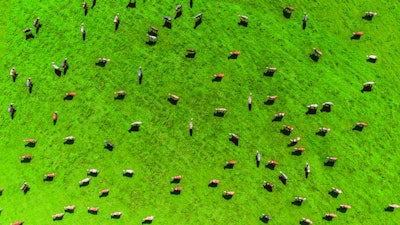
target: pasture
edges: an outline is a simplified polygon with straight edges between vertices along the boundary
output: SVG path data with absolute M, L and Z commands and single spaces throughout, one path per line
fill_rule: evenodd
M 143 0 L 127 5 L 129 1 L 99 0 L 93 8 L 92 1 L 88 1 L 88 12 L 85 17 L 81 1 L 10 0 L 0 3 L 3 17 L 0 26 L 1 73 L 0 188 L 4 189 L 0 197 L 0 225 L 22 220 L 26 224 L 141 224 L 143 218 L 154 215 L 153 224 L 264 224 L 260 217 L 264 212 L 273 218 L 268 224 L 299 224 L 303 216 L 318 224 L 396 224 L 399 211 L 385 211 L 388 204 L 400 202 L 398 131 L 400 125 L 398 84 L 399 46 L 397 42 L 400 4 L 394 1 L 345 0 L 305 1 L 220 0 L 216 1 L 194 0 L 191 9 L 188 2 Z M 29 28 L 36 17 L 40 17 L 41 28 L 38 33 L 32 32 L 34 38 L 26 39 L 22 30 Z M 68 58 L 69 68 L 66 74 L 55 75 L 51 62 L 61 65 L 63 58 Z M 149 24 L 159 29 L 156 44 L 146 43 Z M 65 214 L 62 220 L 53 221 L 51 216 L 63 212 L 66 205 L 77 205 L 74 212 Z M 291 4 L 295 9 L 290 18 L 284 17 L 282 9 Z M 372 91 L 362 92 L 363 82 L 376 81 Z M 328 101 L 334 103 L 330 112 L 320 112 L 321 104 Z M 136 121 L 144 122 L 139 131 L 129 132 L 130 124 Z M 315 47 L 324 53 L 317 62 L 310 58 Z M 248 26 L 239 25 L 238 13 L 249 17 Z M 319 104 L 316 114 L 306 114 L 308 104 Z M 324 165 L 328 156 L 339 158 L 333 167 Z M 240 136 L 238 146 L 229 141 L 229 132 Z M 214 116 L 214 108 L 227 108 L 225 116 Z M 176 105 L 167 100 L 169 92 L 180 97 Z M 265 104 L 267 95 L 279 95 L 274 104 Z M 274 186 L 272 193 L 263 188 L 263 181 L 273 182 Z M 297 195 L 308 199 L 300 206 L 292 203 Z M 172 27 L 164 27 L 163 16 L 172 16 Z M 367 10 L 379 13 L 370 20 L 362 18 Z M 272 76 L 263 75 L 267 66 L 278 68 Z M 14 103 L 16 112 L 12 120 L 7 110 L 10 103 Z M 288 135 L 280 131 L 285 124 L 296 128 Z M 174 20 L 176 4 L 182 4 L 182 15 Z M 333 186 L 344 192 L 335 198 L 329 194 Z M 265 167 L 267 160 L 275 160 L 280 163 L 273 169 Z M 281 170 L 289 177 L 286 186 L 278 178 Z M 349 204 L 353 207 L 345 213 L 337 209 L 340 204 Z M 14 65 L 18 75 L 14 83 L 8 72 Z M 316 134 L 320 126 L 332 129 L 324 136 Z M 223 191 L 234 191 L 235 195 L 230 200 L 222 197 Z M 77 137 L 73 144 L 64 143 L 63 138 L 71 135 Z M 307 180 L 303 173 L 307 161 L 312 168 Z M 43 174 L 56 173 L 53 181 L 43 181 Z M 30 189 L 25 195 L 19 188 L 24 182 L 28 182 Z M 85 170 L 95 168 L 101 172 L 96 176 L 87 175 Z M 92 178 L 89 185 L 80 187 L 78 182 L 87 177 Z M 143 69 L 143 82 L 139 85 L 137 74 L 140 65 Z M 274 121 L 274 113 L 285 112 L 285 117 L 280 121 Z M 303 11 L 309 16 L 306 29 L 302 29 Z M 202 22 L 196 26 L 193 17 L 199 13 L 203 14 Z M 307 148 L 301 155 L 292 153 L 295 146 Z M 361 130 L 353 129 L 360 120 L 369 125 Z M 125 98 L 117 99 L 113 92 L 126 90 Z M 31 94 L 25 84 L 28 77 L 32 78 L 33 86 Z M 186 49 L 197 49 L 195 57 L 186 57 Z M 135 173 L 131 178 L 122 174 L 124 169 L 133 169 Z M 210 179 L 220 179 L 218 187 L 208 187 Z M 116 146 L 111 150 L 104 148 L 104 140 L 110 141 Z M 27 154 L 32 155 L 32 161 L 22 163 L 20 157 Z M 230 159 L 237 162 L 233 169 L 223 168 Z M 182 175 L 181 183 L 171 183 L 171 176 Z M 29 138 L 38 139 L 35 145 L 27 145 L 22 141 Z M 179 186 L 183 188 L 181 194 L 171 194 L 170 189 Z M 113 20 L 117 12 L 121 23 L 116 31 Z M 261 166 L 256 168 L 256 151 L 261 152 Z M 365 32 L 360 39 L 351 39 L 354 31 Z M 378 55 L 377 62 L 367 62 L 366 55 Z M 250 91 L 253 97 L 252 110 L 248 109 L 247 101 Z M 288 146 L 290 140 L 298 136 L 302 139 L 294 146 Z M 98 64 L 98 57 L 111 58 L 105 65 Z M 64 99 L 66 92 L 77 92 L 72 100 Z M 99 207 L 98 214 L 88 213 L 87 207 Z M 99 190 L 110 189 L 108 196 L 99 197 Z M 331 220 L 322 217 L 328 212 L 338 214 Z M 110 214 L 119 211 L 124 212 L 120 218 L 111 218 Z M 80 30 L 83 22 L 87 34 L 84 41 Z M 229 58 L 232 51 L 242 52 L 236 59 Z M 193 136 L 189 136 L 189 122 L 193 118 Z M 59 113 L 55 126 L 51 118 L 54 111 Z M 219 81 L 214 80 L 214 74 L 226 75 Z

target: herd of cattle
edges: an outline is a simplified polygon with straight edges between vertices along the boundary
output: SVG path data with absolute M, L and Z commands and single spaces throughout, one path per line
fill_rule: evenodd
M 158 28 L 150 25 L 147 35 L 150 44 L 155 44 L 158 38 Z M 62 220 L 65 214 L 75 212 L 75 205 L 69 205 L 64 207 L 64 212 L 52 215 L 53 220 Z M 61 73 L 63 68 L 65 74 L 69 67 L 66 57 L 59 67 L 55 62 L 50 63 L 57 74 Z M 313 48 L 310 56 L 314 61 L 318 61 L 323 55 L 323 52 L 317 48 Z M 225 107 L 215 108 L 214 115 L 223 117 L 228 111 Z M 309 115 L 317 113 L 318 104 L 311 104 L 307 106 Z M 264 74 L 272 76 L 277 72 L 278 68 L 267 66 Z M 363 83 L 363 91 L 371 91 L 375 82 L 370 81 Z M 333 102 L 323 102 L 321 111 L 330 112 Z M 223 193 L 224 199 L 231 199 L 236 193 L 232 190 L 225 190 Z M 274 187 L 274 183 L 265 180 L 263 187 L 272 193 Z M 247 26 L 249 22 L 248 16 L 239 14 L 240 21 L 239 24 Z M 181 99 L 177 94 L 168 93 L 169 101 L 176 103 Z M 138 131 L 143 122 L 138 121 L 131 123 L 131 131 Z M 233 133 L 229 133 L 230 139 L 235 145 L 239 144 L 239 135 Z M 288 18 L 296 10 L 291 5 L 283 9 Z M 289 135 L 294 129 L 291 125 L 283 125 L 282 132 Z M 171 28 L 172 18 L 169 16 L 164 16 L 164 27 Z M 56 173 L 49 173 L 44 175 L 44 181 L 51 181 L 56 178 Z M 14 103 L 10 103 L 8 110 L 13 120 L 16 111 Z M 327 160 L 326 164 L 333 166 L 338 158 L 333 156 L 327 156 Z M 200 13 L 194 16 L 196 26 L 201 25 L 203 13 Z M 300 206 L 307 198 L 303 196 L 297 196 L 293 201 Z M 96 176 L 101 172 L 97 169 L 92 168 L 87 170 L 87 175 Z M 277 95 L 267 96 L 266 103 L 272 104 L 278 99 Z M 79 181 L 79 186 L 85 186 L 89 184 L 91 180 L 90 176 Z M 175 9 L 175 19 L 179 17 L 182 13 L 182 5 L 177 5 Z M 120 24 L 120 14 L 117 13 L 113 21 L 117 31 Z M 178 186 L 171 188 L 171 193 L 178 194 L 182 193 L 183 187 Z M 87 211 L 92 214 L 98 214 L 99 207 L 88 206 Z M 14 66 L 10 71 L 10 75 L 15 83 L 18 74 Z M 28 154 L 20 157 L 21 162 L 30 162 L 32 159 L 32 155 Z M 37 33 L 41 27 L 40 18 L 36 18 L 33 23 Z M 23 29 L 27 39 L 33 37 L 32 28 Z M 269 214 L 263 213 L 260 218 L 262 221 L 267 222 L 273 218 Z M 317 131 L 324 136 L 331 130 L 327 127 L 321 127 Z M 220 182 L 217 178 L 209 181 L 209 187 L 217 187 Z M 275 121 L 281 121 L 285 115 L 284 111 L 275 114 Z M 358 121 L 354 126 L 360 130 L 367 126 L 367 123 Z M 131 169 L 126 169 L 122 171 L 124 176 L 133 176 L 135 172 Z M 285 185 L 289 177 L 281 171 L 279 178 Z M 364 17 L 370 20 L 378 14 L 374 12 L 366 12 Z M 33 85 L 31 77 L 27 79 L 26 84 L 31 94 Z M 279 165 L 277 161 L 271 159 L 267 161 L 267 166 L 272 167 Z M 295 146 L 302 138 L 296 137 L 290 140 L 290 146 Z M 178 175 L 171 178 L 173 183 L 179 183 L 184 176 Z M 155 216 L 148 216 L 142 219 L 142 223 L 151 223 Z M 124 90 L 118 90 L 113 93 L 119 97 L 124 96 L 128 93 Z M 75 136 L 68 136 L 64 138 L 65 142 L 72 144 L 75 140 Z M 344 192 L 336 187 L 332 187 L 332 195 L 338 195 Z M 368 62 L 376 62 L 378 58 L 376 55 L 367 55 Z M 365 34 L 361 31 L 353 32 L 353 38 L 358 39 Z M 26 193 L 30 189 L 28 183 L 24 182 L 20 189 Z M 105 189 L 98 192 L 101 197 L 108 196 L 110 189 Z M 64 98 L 71 99 L 76 96 L 76 92 L 69 92 L 65 94 Z M 81 23 L 81 31 L 84 41 L 86 37 L 86 31 L 85 24 Z M 237 161 L 232 160 L 225 163 L 227 168 L 233 168 Z M 122 216 L 122 212 L 118 211 L 110 214 L 111 218 L 118 218 Z M 347 204 L 341 204 L 339 207 L 342 212 L 352 208 Z M 23 140 L 30 145 L 35 145 L 37 140 L 33 138 Z M 187 49 L 187 55 L 194 57 L 197 51 L 194 49 Z M 240 55 L 240 51 L 230 51 L 231 58 L 236 58 Z M 308 162 L 304 168 L 307 179 L 311 170 Z M 336 213 L 328 212 L 324 216 L 331 219 L 337 217 Z M 294 151 L 300 154 L 307 149 L 303 147 L 295 147 Z M 310 219 L 303 217 L 300 222 L 307 224 L 314 224 Z M 88 5 L 84 0 L 82 6 L 86 17 L 88 11 Z M 59 112 L 55 111 L 52 116 L 54 125 L 56 124 Z M 193 118 L 189 122 L 189 129 L 190 135 L 193 135 Z M 249 94 L 248 103 L 249 111 L 252 107 L 252 93 Z M 303 25 L 303 30 L 308 20 L 308 15 L 304 12 Z M 105 143 L 106 148 L 111 149 L 115 146 L 107 140 Z M 109 62 L 110 58 L 99 58 L 99 62 L 104 63 Z M 400 208 L 398 204 L 389 204 L 389 209 Z M 224 74 L 215 74 L 214 77 L 220 80 L 224 77 Z M 257 150 L 257 165 L 259 165 L 261 158 L 260 154 Z M 16 221 L 11 225 L 21 225 L 24 221 Z M 141 66 L 138 74 L 141 81 Z M 0 195 L 4 192 L 0 187 Z M 93 0 L 93 7 L 97 1 Z

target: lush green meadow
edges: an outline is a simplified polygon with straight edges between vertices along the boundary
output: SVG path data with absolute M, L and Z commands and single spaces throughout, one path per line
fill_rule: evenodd
M 400 4 L 395 1 L 371 0 L 317 1 L 295 0 L 291 1 L 239 0 L 194 0 L 192 9 L 188 0 L 184 2 L 168 0 L 138 0 L 135 7 L 127 7 L 127 0 L 101 0 L 92 8 L 92 1 L 88 1 L 89 9 L 85 17 L 79 0 L 12 0 L 1 2 L 2 18 L 0 25 L 1 100 L 0 141 L 0 188 L 4 188 L 0 201 L 0 225 L 22 220 L 27 224 L 140 224 L 143 217 L 155 215 L 154 224 L 238 224 L 264 224 L 259 218 L 263 212 L 273 217 L 269 224 L 298 224 L 303 217 L 310 218 L 316 224 L 396 224 L 399 220 L 398 211 L 389 212 L 384 210 L 390 202 L 400 204 L 400 166 L 398 129 L 400 125 L 398 84 Z M 26 40 L 22 30 L 30 27 L 37 16 L 43 26 L 33 39 Z M 173 19 L 175 6 L 183 3 L 183 16 L 172 20 L 172 28 L 163 27 L 163 15 L 170 15 Z M 60 63 L 67 56 L 70 68 L 65 75 L 56 76 L 50 62 Z M 86 187 L 79 187 L 78 181 L 88 176 L 85 170 L 90 168 L 100 169 L 100 173 Z M 159 28 L 158 41 L 154 46 L 146 44 L 149 25 Z M 290 139 L 300 135 L 301 140 L 296 146 L 308 149 L 301 155 L 292 155 L 294 146 L 288 147 Z M 75 213 L 66 213 L 62 220 L 53 221 L 51 215 L 63 212 L 66 205 L 76 205 Z M 290 19 L 283 17 L 282 8 L 290 4 L 296 8 Z M 325 53 L 317 63 L 309 57 L 314 47 Z M 306 106 L 313 103 L 320 105 L 316 115 L 306 115 Z M 365 81 L 377 82 L 371 92 L 360 92 Z M 224 117 L 213 116 L 215 107 L 224 107 L 229 110 Z M 320 112 L 321 102 L 334 102 L 331 112 Z M 130 122 L 143 121 L 139 132 L 129 132 Z M 324 166 L 327 156 L 339 157 L 334 167 Z M 193 16 L 203 12 L 203 22 L 194 29 Z M 273 105 L 264 104 L 267 94 L 280 96 Z M 230 132 L 238 134 L 240 138 L 238 147 L 228 140 Z M 288 136 L 280 132 L 283 125 L 291 125 L 296 129 Z M 263 76 L 266 66 L 278 67 L 274 76 Z M 168 101 L 168 92 L 181 96 L 176 106 Z M 249 26 L 240 26 L 238 14 L 249 16 Z M 6 109 L 12 101 L 17 111 L 13 121 Z M 332 130 L 325 137 L 316 135 L 319 127 L 328 127 Z M 371 20 L 362 19 L 365 11 L 375 11 L 379 14 Z M 236 194 L 229 201 L 222 197 L 223 190 L 233 190 Z M 116 13 L 120 14 L 121 22 L 118 31 L 114 30 L 113 20 Z M 303 196 L 308 199 L 300 206 L 292 204 L 295 196 Z M 274 170 L 264 167 L 270 158 L 280 163 Z M 369 124 L 362 131 L 352 130 L 359 120 Z M 100 56 L 112 59 L 103 67 L 95 64 Z M 23 139 L 34 138 L 38 140 L 35 147 L 25 146 Z M 263 188 L 264 180 L 276 184 L 272 193 Z M 198 50 L 195 58 L 185 58 L 186 50 L 192 48 Z M 21 163 L 19 157 L 26 154 L 33 154 L 32 162 Z M 328 194 L 333 186 L 344 192 L 336 198 Z M 306 161 L 311 165 L 311 174 L 307 180 L 303 174 Z M 115 99 L 114 91 L 127 90 L 125 99 Z M 26 195 L 18 189 L 25 180 L 31 189 Z M 286 186 L 277 178 L 282 170 L 289 178 Z M 286 112 L 284 120 L 273 122 L 274 113 Z M 31 95 L 24 83 L 31 76 L 34 84 Z M 70 135 L 77 137 L 74 144 L 64 144 L 63 138 Z M 302 29 L 303 12 L 308 12 L 309 18 L 306 30 Z M 255 155 L 257 150 L 262 154 L 261 167 L 256 168 Z M 104 148 L 104 139 L 116 144 L 112 152 Z M 337 210 L 340 204 L 349 204 L 353 208 L 344 213 Z M 89 206 L 100 207 L 99 213 L 94 216 L 86 211 Z M 179 186 L 184 188 L 180 195 L 170 194 L 170 188 Z M 215 188 L 207 187 L 210 179 L 218 179 L 222 182 Z M 365 55 L 374 54 L 379 57 L 376 63 L 367 62 Z M 363 31 L 364 35 L 358 40 L 351 40 L 353 31 Z M 335 213 L 339 216 L 331 221 L 323 219 L 326 212 Z M 86 41 L 81 40 L 80 26 L 84 21 L 86 30 Z M 8 74 L 14 65 L 18 75 L 15 83 Z M 43 174 L 56 173 L 54 181 L 43 181 Z M 137 74 L 140 65 L 143 69 L 143 83 L 139 86 Z M 170 177 L 183 174 L 180 184 L 172 184 Z M 233 169 L 224 169 L 225 161 L 238 161 Z M 110 196 L 99 198 L 99 190 L 110 188 Z M 121 175 L 124 169 L 136 170 L 132 178 Z M 228 59 L 230 52 L 236 50 L 242 52 L 237 59 Z M 73 100 L 64 100 L 65 92 L 77 92 Z M 249 112 L 247 102 L 250 91 L 253 97 L 253 108 Z M 124 212 L 120 219 L 111 219 L 110 214 L 116 211 Z M 220 82 L 213 82 L 213 74 L 226 74 Z M 54 111 L 58 111 L 59 121 L 54 126 L 51 117 Z M 194 134 L 189 136 L 189 118 L 194 120 Z

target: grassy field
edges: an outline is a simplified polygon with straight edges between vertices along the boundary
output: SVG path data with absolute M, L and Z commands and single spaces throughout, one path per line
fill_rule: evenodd
M 5 189 L 0 197 L 0 225 L 22 220 L 27 224 L 140 224 L 143 217 L 155 215 L 154 224 L 261 224 L 260 215 L 265 212 L 272 217 L 271 224 L 298 224 L 303 217 L 309 218 L 317 224 L 398 224 L 398 212 L 384 211 L 389 203 L 400 203 L 399 160 L 397 147 L 400 143 L 397 131 L 400 125 L 398 84 L 399 54 L 399 2 L 381 0 L 305 1 L 220 0 L 216 1 L 194 0 L 192 9 L 188 2 L 139 0 L 134 8 L 127 6 L 128 1 L 100 0 L 84 14 L 80 1 L 11 0 L 1 2 L 2 20 L 0 24 L 1 100 L 2 111 L 0 123 L 0 187 Z M 306 114 L 308 104 L 334 102 L 331 112 L 318 112 L 314 115 Z M 22 30 L 31 26 L 38 15 L 43 26 L 33 39 L 26 40 Z M 163 26 L 163 15 L 174 17 L 174 7 L 183 3 L 183 16 L 173 20 L 171 29 Z M 56 76 L 50 62 L 60 63 L 67 56 L 70 68 L 65 75 Z M 100 169 L 100 173 L 85 187 L 79 187 L 78 181 L 88 176 L 85 170 L 90 168 Z M 156 45 L 146 44 L 149 25 L 160 28 Z M 288 147 L 290 139 L 300 135 L 301 140 L 296 146 L 308 149 L 301 155 L 292 155 L 293 147 Z M 66 213 L 62 221 L 53 221 L 51 215 L 62 212 L 65 205 L 76 205 L 75 213 Z M 283 17 L 282 8 L 290 4 L 296 8 L 290 19 Z M 314 47 L 325 53 L 317 63 L 309 57 Z M 365 81 L 376 81 L 372 92 L 360 92 Z M 333 167 L 324 166 L 327 156 L 335 156 L 340 159 Z M 215 107 L 224 107 L 229 110 L 224 117 L 213 116 Z M 139 132 L 129 132 L 130 122 L 143 121 Z M 238 13 L 249 17 L 248 27 L 238 25 Z M 332 186 L 342 189 L 344 193 L 334 199 L 329 193 Z M 266 66 L 278 67 L 278 71 L 272 76 L 263 76 Z M 203 22 L 194 29 L 193 16 L 203 12 Z M 273 105 L 264 104 L 267 94 L 280 96 Z M 238 134 L 240 138 L 238 147 L 228 140 L 230 132 Z M 283 125 L 291 125 L 296 129 L 288 136 L 280 132 Z M 182 97 L 176 105 L 168 102 L 168 92 Z M 6 109 L 12 101 L 17 111 L 13 121 Z M 324 137 L 315 134 L 319 127 L 328 127 L 332 130 Z M 126 90 L 128 95 L 122 100 L 114 99 L 116 90 Z M 375 11 L 379 14 L 371 20 L 362 19 L 365 11 Z M 229 201 L 222 197 L 223 190 L 233 190 L 236 194 Z M 308 199 L 300 206 L 292 204 L 295 196 L 304 196 Z M 264 166 L 271 158 L 281 163 L 273 170 Z M 32 189 L 25 195 L 18 189 L 25 180 Z M 285 186 L 277 178 L 281 170 L 290 178 Z M 99 56 L 112 59 L 104 67 L 96 65 Z M 30 153 L 34 156 L 30 163 L 21 163 L 19 157 Z M 353 130 L 357 121 L 369 123 L 363 131 Z M 35 147 L 25 146 L 23 139 L 34 138 L 38 140 Z M 264 180 L 276 184 L 272 193 L 263 188 Z M 185 58 L 186 50 L 192 48 L 198 50 L 195 58 Z M 311 174 L 307 180 L 303 174 L 306 161 L 311 165 Z M 115 32 L 113 20 L 116 13 L 120 14 L 121 24 Z M 302 29 L 303 12 L 308 12 L 309 20 L 306 30 Z M 75 144 L 64 144 L 63 136 L 76 136 Z M 261 167 L 256 168 L 255 155 L 257 149 L 262 155 Z M 57 173 L 54 181 L 42 181 L 45 173 Z M 184 187 L 180 195 L 170 195 L 170 189 L 177 186 Z M 350 204 L 353 208 L 344 213 L 337 210 L 340 204 Z M 34 85 L 31 95 L 24 83 L 31 76 Z M 104 148 L 104 139 L 116 144 L 112 152 Z M 222 180 L 218 187 L 212 188 L 206 186 L 211 179 Z M 171 184 L 171 176 L 184 175 L 180 184 Z M 143 69 L 143 83 L 138 85 L 137 72 L 140 65 Z M 374 54 L 379 57 L 376 63 L 367 62 L 365 55 Z M 358 40 L 351 40 L 353 31 L 363 31 L 364 35 Z M 331 221 L 323 219 L 326 212 L 335 213 L 339 216 Z M 136 170 L 132 178 L 122 176 L 123 169 Z M 229 59 L 229 51 L 242 51 L 238 59 Z M 14 65 L 18 74 L 16 81 L 12 81 L 9 72 Z M 74 100 L 64 100 L 65 92 L 77 92 Z M 238 161 L 233 169 L 224 169 L 225 161 Z M 99 190 L 110 188 L 110 196 L 99 198 Z M 282 121 L 272 121 L 277 112 L 287 113 Z M 86 212 L 89 206 L 100 207 L 96 216 Z M 221 82 L 212 82 L 215 73 L 225 73 Z M 123 211 L 120 219 L 110 219 L 110 212 Z M 247 102 L 250 91 L 253 96 L 253 108 L 249 112 Z M 79 27 L 84 21 L 87 40 L 83 40 Z M 59 121 L 54 126 L 51 117 L 54 111 L 58 111 Z M 194 134 L 189 136 L 189 118 L 194 120 Z

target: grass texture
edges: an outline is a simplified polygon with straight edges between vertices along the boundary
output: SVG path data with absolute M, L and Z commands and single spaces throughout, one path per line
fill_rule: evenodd
M 194 0 L 192 9 L 188 2 L 141 0 L 127 8 L 127 1 L 99 0 L 93 8 L 90 0 L 86 17 L 79 1 L 10 0 L 0 2 L 3 17 L 0 26 L 1 74 L 0 83 L 2 112 L 0 123 L 0 187 L 5 189 L 0 197 L 0 224 L 8 224 L 22 219 L 27 224 L 140 224 L 143 217 L 155 215 L 154 224 L 262 224 L 260 217 L 263 212 L 272 217 L 271 224 L 298 224 L 303 217 L 310 218 L 316 224 L 396 224 L 398 211 L 388 212 L 384 210 L 389 203 L 400 203 L 398 139 L 399 115 L 398 70 L 399 2 L 381 0 L 305 1 L 220 0 L 216 1 Z M 321 106 L 315 115 L 306 114 L 308 104 L 334 102 L 331 112 L 320 112 Z M 34 38 L 26 40 L 22 30 L 30 27 L 37 16 L 43 25 Z M 182 16 L 172 20 L 172 28 L 163 27 L 163 15 L 175 17 L 174 8 L 179 3 L 183 4 Z M 85 169 L 97 168 L 101 171 L 86 187 L 79 187 L 78 181 L 88 176 Z M 66 56 L 70 67 L 65 75 L 56 76 L 50 62 L 59 65 Z M 288 147 L 289 140 L 300 135 L 301 140 L 296 146 L 308 149 L 301 155 L 292 155 L 294 146 Z M 157 44 L 146 44 L 149 25 L 159 28 Z M 67 213 L 62 220 L 53 221 L 51 215 L 62 212 L 65 205 L 76 205 L 75 213 Z M 310 57 L 313 48 L 319 48 L 324 54 L 316 63 Z M 291 17 L 285 18 L 281 9 L 290 4 L 296 8 Z M 376 81 L 371 92 L 360 92 L 365 81 Z M 139 132 L 129 132 L 130 122 L 143 121 Z M 224 107 L 229 110 L 224 117 L 213 116 L 216 107 Z M 327 156 L 339 157 L 334 167 L 324 166 Z M 267 94 L 280 96 L 273 105 L 264 104 Z M 333 186 L 342 189 L 344 193 L 335 198 L 328 194 Z M 168 92 L 181 96 L 176 106 L 168 101 Z M 239 25 L 238 13 L 249 17 L 248 27 Z M 280 132 L 283 125 L 292 125 L 295 129 L 289 136 Z M 17 111 L 13 121 L 6 109 L 12 101 Z M 304 196 L 308 199 L 300 206 L 291 203 L 295 196 Z M 31 162 L 22 164 L 18 158 L 26 153 L 34 156 Z M 365 11 L 375 11 L 379 14 L 371 20 L 362 19 Z M 270 158 L 281 163 L 273 170 L 264 166 Z M 265 66 L 278 67 L 273 76 L 264 76 Z M 221 196 L 224 190 L 235 190 L 234 198 L 227 200 Z M 369 124 L 362 131 L 352 130 L 358 120 Z M 319 127 L 328 127 L 332 130 L 325 137 L 316 134 Z M 193 16 L 201 12 L 203 17 L 202 23 L 194 28 Z M 231 131 L 241 138 L 237 146 L 228 140 Z M 25 146 L 23 139 L 34 138 L 39 140 L 34 147 Z M 103 147 L 104 139 L 113 142 L 116 146 L 111 152 Z M 104 66 L 95 65 L 99 56 L 112 59 Z M 278 180 L 280 170 L 289 176 L 286 186 Z M 8 73 L 14 65 L 19 75 L 14 83 Z M 311 174 L 307 180 L 303 174 L 306 161 L 311 165 Z M 263 180 L 276 184 L 270 193 L 263 188 Z M 349 204 L 353 208 L 344 213 L 336 210 L 340 204 Z M 18 189 L 26 181 L 32 189 L 25 195 Z M 125 99 L 115 99 L 114 91 L 127 90 Z M 263 161 L 258 169 L 255 163 L 255 152 L 259 150 Z M 218 179 L 222 182 L 215 189 L 207 186 L 210 179 Z M 63 136 L 76 136 L 75 144 L 64 144 Z M 42 181 L 45 173 L 57 173 L 54 181 Z M 180 195 L 170 195 L 170 189 L 177 186 L 184 187 Z M 113 20 L 116 13 L 120 14 L 120 26 L 115 32 Z M 140 65 L 143 69 L 143 83 L 138 85 L 137 72 Z M 123 169 L 135 169 L 134 177 L 123 177 Z M 180 184 L 169 183 L 174 175 L 184 175 Z M 185 57 L 186 49 L 197 49 L 195 58 Z M 364 35 L 358 40 L 350 39 L 354 31 L 363 31 Z M 303 12 L 307 12 L 309 19 L 306 29 L 302 29 Z M 79 25 L 84 22 L 86 30 L 86 40 L 82 40 Z M 238 161 L 233 169 L 224 169 L 225 161 Z M 96 216 L 86 212 L 89 206 L 100 207 Z M 329 211 L 339 216 L 331 221 L 322 218 Z M 379 57 L 375 64 L 365 60 L 370 53 Z M 64 100 L 65 92 L 77 92 L 73 100 Z M 272 121 L 278 111 L 286 114 L 282 121 Z M 124 212 L 120 219 L 111 219 L 110 214 L 116 211 Z M 252 111 L 248 110 L 247 101 L 250 91 L 253 97 Z M 31 94 L 25 84 L 29 76 L 34 84 Z M 194 120 L 194 134 L 189 136 L 189 118 Z M 99 198 L 98 191 L 109 188 L 109 196 Z M 58 110 L 59 121 L 54 125 L 50 115 Z M 229 53 L 236 50 L 241 52 L 237 59 L 229 59 Z M 220 82 L 213 81 L 213 74 L 226 74 Z

